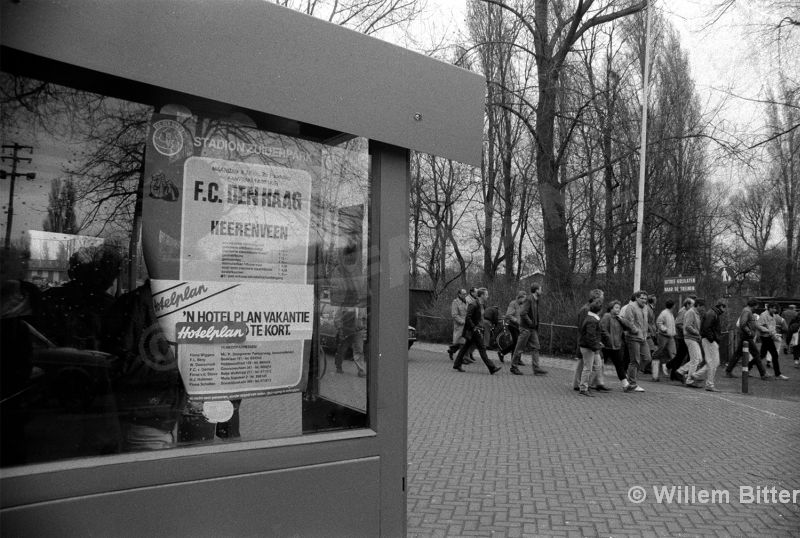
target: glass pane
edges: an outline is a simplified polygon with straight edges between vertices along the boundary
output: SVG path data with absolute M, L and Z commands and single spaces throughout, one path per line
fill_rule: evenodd
M 177 446 L 294 436 L 321 430 L 367 426 L 367 381 L 369 358 L 365 344 L 369 315 L 368 272 L 369 162 L 366 140 L 348 136 L 327 144 L 269 132 L 268 120 L 256 114 L 218 112 L 231 109 L 211 102 L 194 111 L 181 104 L 154 107 L 2 73 L 3 218 L 2 283 L 2 466 Z

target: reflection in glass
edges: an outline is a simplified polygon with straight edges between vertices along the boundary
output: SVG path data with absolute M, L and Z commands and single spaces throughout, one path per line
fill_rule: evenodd
M 4 179 L 0 192 L 3 208 L 2 305 L 2 466 L 188 445 L 284 437 L 324 430 L 367 426 L 367 379 L 370 361 L 366 344 L 369 315 L 368 275 L 369 189 L 367 142 L 356 137 L 331 145 L 270 133 L 260 115 L 229 112 L 210 102 L 204 112 L 180 104 L 156 108 L 4 73 L 0 77 L 4 171 L 18 173 L 12 199 L 9 179 Z M 226 314 L 214 309 L 192 311 L 174 303 L 175 289 L 186 299 L 198 292 L 182 292 L 194 283 L 196 289 L 221 286 L 243 290 Z M 245 327 L 246 337 L 202 341 L 200 325 L 215 316 L 229 327 Z M 302 290 L 308 288 L 308 332 L 296 331 L 297 347 L 291 347 L 285 327 L 290 313 L 301 321 Z M 287 360 L 297 367 L 297 384 L 274 385 Z M 269 186 L 305 183 L 309 190 L 292 188 L 289 198 Z M 16 146 L 30 147 L 24 155 Z

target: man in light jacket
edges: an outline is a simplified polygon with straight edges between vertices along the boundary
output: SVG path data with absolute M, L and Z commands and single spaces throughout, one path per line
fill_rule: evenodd
M 695 302 L 693 307 L 687 310 L 684 319 L 684 337 L 689 353 L 690 358 L 687 375 L 685 383 L 688 386 L 697 387 L 696 380 L 694 376 L 702 359 L 701 342 L 701 325 L 703 316 L 705 312 L 705 300 L 699 297 Z
M 461 345 L 461 340 L 464 328 L 466 314 L 468 306 L 466 289 L 460 289 L 456 297 L 451 304 L 451 317 L 453 321 L 453 327 L 452 342 L 448 349 L 448 354 L 451 361 L 454 360 L 454 355 L 459 349 Z
M 785 380 L 789 378 L 781 374 L 779 360 L 779 356 L 775 343 L 780 341 L 780 336 L 777 331 L 777 325 L 775 317 L 778 307 L 776 303 L 770 303 L 767 308 L 759 317 L 756 323 L 757 328 L 761 338 L 761 360 L 765 359 L 768 353 L 772 355 L 772 363 L 775 379 L 780 380 Z
M 675 340 L 676 330 L 675 319 L 672 313 L 672 309 L 674 305 L 674 300 L 668 299 L 665 304 L 665 307 L 658 316 L 656 320 L 657 336 L 657 349 L 653 357 L 652 372 L 652 380 L 659 382 L 660 367 L 663 363 L 666 369 L 666 363 L 674 358 L 676 351 L 676 345 Z M 664 375 L 670 375 L 665 370 Z
M 648 332 L 647 315 L 645 309 L 648 299 L 648 293 L 641 290 L 634 293 L 635 301 L 628 304 L 624 311 L 623 317 L 630 323 L 633 329 L 625 333 L 625 340 L 629 355 L 629 363 L 627 375 L 630 384 L 623 390 L 626 392 L 645 392 L 637 383 L 639 369 L 650 360 L 650 351 L 646 341 Z

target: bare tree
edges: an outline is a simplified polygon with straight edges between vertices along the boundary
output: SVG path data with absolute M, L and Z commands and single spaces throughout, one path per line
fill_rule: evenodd
M 569 242 L 566 226 L 565 188 L 558 170 L 563 164 L 564 153 L 571 138 L 571 126 L 556 146 L 556 119 L 559 114 L 558 101 L 561 77 L 567 60 L 575 45 L 586 32 L 595 27 L 635 13 L 646 7 L 647 1 L 638 2 L 579 0 L 568 7 L 564 2 L 549 0 L 533 0 L 533 11 L 517 8 L 501 0 L 483 0 L 488 3 L 497 5 L 514 14 L 521 22 L 532 38 L 534 46 L 530 54 L 534 55 L 537 71 L 536 122 L 527 126 L 535 140 L 536 169 L 544 226 L 544 236 L 546 259 L 546 278 L 551 289 L 567 294 L 571 294 L 571 271 L 569 255 Z
M 478 66 L 484 73 L 487 83 L 486 116 L 486 137 L 481 170 L 483 181 L 482 197 L 483 217 L 478 225 L 481 231 L 477 239 L 483 250 L 483 273 L 491 281 L 503 264 L 506 281 L 513 281 L 517 270 L 517 239 L 525 223 L 520 217 L 520 213 L 528 209 L 524 207 L 529 190 L 526 184 L 528 178 L 520 173 L 530 171 L 518 150 L 526 144 L 524 125 L 517 116 L 524 113 L 522 104 L 518 96 L 524 91 L 531 66 L 518 57 L 516 44 L 520 42 L 520 22 L 497 6 L 475 1 L 469 3 L 468 24 L 470 37 L 477 52 Z M 499 231 L 499 241 L 495 243 L 495 230 Z
M 276 4 L 294 9 L 338 25 L 344 26 L 365 34 L 374 35 L 388 29 L 405 25 L 411 21 L 420 13 L 422 6 L 418 0 L 273 0 Z
M 800 241 L 796 234 L 800 233 L 798 222 L 800 215 L 800 131 L 789 128 L 793 125 L 800 125 L 800 88 L 791 88 L 781 76 L 780 98 L 775 100 L 770 89 L 767 115 L 769 123 L 768 128 L 773 135 L 766 147 L 770 162 L 772 184 L 781 212 L 785 237 L 784 283 L 787 294 L 794 293 L 795 287 L 794 275 L 798 260 Z
M 763 256 L 772 237 L 774 221 L 779 211 L 768 183 L 751 183 L 746 186 L 744 191 L 734 195 L 730 205 L 734 231 L 739 239 L 758 257 Z
M 470 168 L 453 161 L 415 152 L 412 161 L 411 209 L 411 237 L 410 254 L 415 285 L 419 285 L 422 270 L 430 282 L 431 288 L 437 293 L 447 288 L 451 281 L 461 279 L 462 286 L 466 286 L 466 273 L 472 263 L 472 252 L 465 256 L 463 241 L 469 238 L 469 234 L 459 233 L 477 191 Z M 449 270 L 455 264 L 456 271 Z

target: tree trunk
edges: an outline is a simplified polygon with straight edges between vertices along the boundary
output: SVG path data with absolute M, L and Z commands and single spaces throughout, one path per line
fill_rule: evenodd
M 546 283 L 551 290 L 569 294 L 572 290 L 572 278 L 569 260 L 569 246 L 566 228 L 565 193 L 559 181 L 554 148 L 554 130 L 556 114 L 556 102 L 558 87 L 558 72 L 554 67 L 551 55 L 547 54 L 537 62 L 537 72 L 539 85 L 536 127 L 538 142 L 536 149 L 537 174 L 540 192 L 543 221 L 546 263 Z

